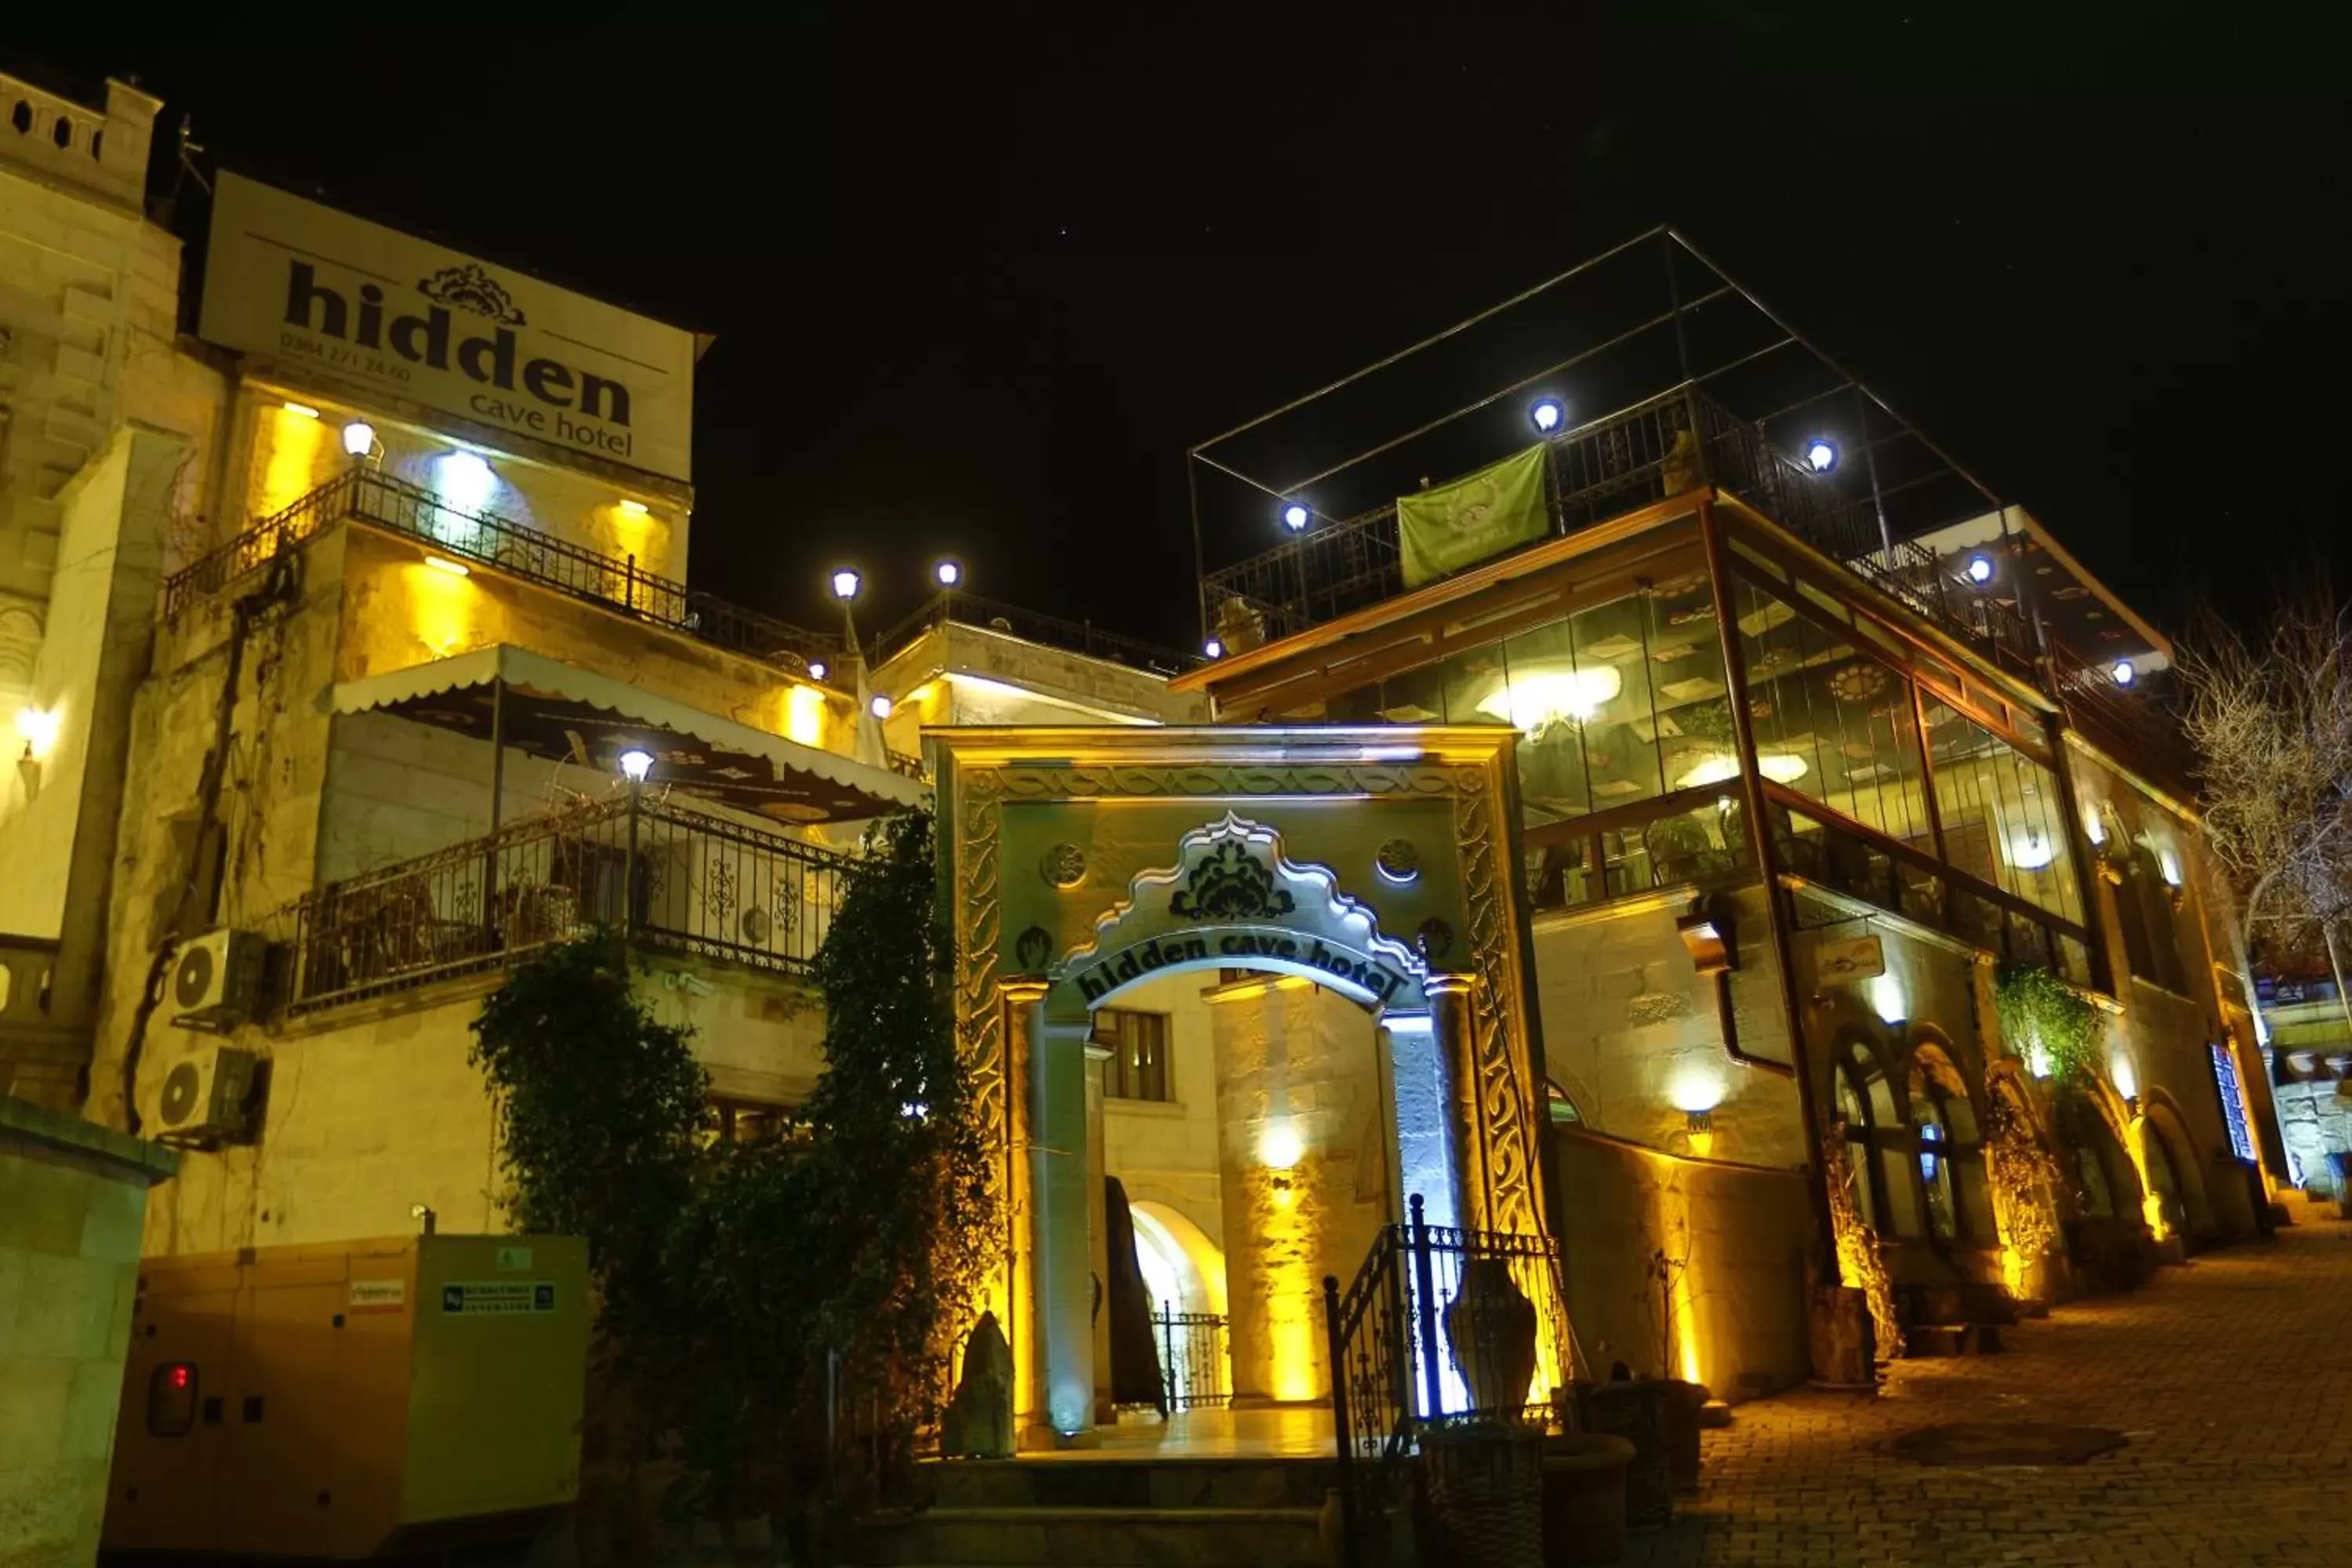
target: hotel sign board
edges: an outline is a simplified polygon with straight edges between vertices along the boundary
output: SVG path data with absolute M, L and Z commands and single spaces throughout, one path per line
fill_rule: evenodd
M 683 481 L 689 480 L 694 335 L 224 171 L 214 203 L 198 335 L 223 347 L 271 356 L 285 365 L 309 365 L 348 384 Z

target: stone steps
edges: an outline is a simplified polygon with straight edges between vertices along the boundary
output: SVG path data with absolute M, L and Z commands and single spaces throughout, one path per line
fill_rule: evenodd
M 926 1509 L 865 1521 L 859 1526 L 857 1561 L 885 1568 L 1156 1568 L 1162 1564 L 1265 1564 L 1271 1568 L 1309 1568 L 1323 1562 L 1319 1531 L 1325 1491 L 1336 1482 L 1336 1463 L 1326 1459 L 1141 1458 L 961 1461 L 924 1466 L 923 1480 L 933 1500 Z
M 909 1568 L 915 1564 L 955 1564 L 959 1568 L 1157 1568 L 1163 1564 L 1263 1564 L 1266 1568 L 1322 1568 L 1318 1509 L 936 1507 L 897 1521 L 870 1522 L 860 1529 L 860 1562 L 891 1568 Z

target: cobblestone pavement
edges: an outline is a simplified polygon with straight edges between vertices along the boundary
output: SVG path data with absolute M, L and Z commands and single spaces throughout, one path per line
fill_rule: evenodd
M 1697 1568 L 1701 1565 L 2063 1565 L 2253 1564 L 2352 1568 L 2352 1226 L 2305 1221 L 2270 1246 L 2252 1245 L 2202 1257 L 2129 1295 L 2075 1303 L 2003 1332 L 2008 1350 L 1995 1356 L 1899 1362 L 1876 1399 L 1804 1390 L 1739 1406 L 1730 1428 L 1706 1433 L 1704 1485 L 1672 1527 L 1634 1533 L 1625 1561 L 1641 1568 Z M 1946 1422 L 1991 1420 L 2087 1424 L 2123 1430 L 2128 1444 L 2079 1466 L 1929 1468 L 1895 1457 L 1889 1445 L 1905 1432 Z

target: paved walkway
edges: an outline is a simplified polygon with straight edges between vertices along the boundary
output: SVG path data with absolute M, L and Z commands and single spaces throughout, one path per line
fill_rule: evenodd
M 1671 1528 L 1635 1534 L 1625 1562 L 1642 1568 L 1697 1568 L 1701 1565 L 2083 1565 L 2087 1568 L 2255 1564 L 2352 1568 L 2352 1225 L 2309 1222 L 2282 1232 L 2276 1246 L 2250 1245 L 2165 1270 L 2137 1294 L 2075 1303 L 2005 1332 L 2007 1352 L 1990 1357 L 1901 1362 L 1875 1400 L 1802 1391 L 1738 1407 L 1731 1428 L 1706 1433 L 1704 1487 Z M 2052 1421 L 2113 1427 L 2127 1434 L 2128 1445 L 2076 1467 L 1926 1468 L 1895 1457 L 1888 1447 L 1902 1433 L 1948 1421 Z

